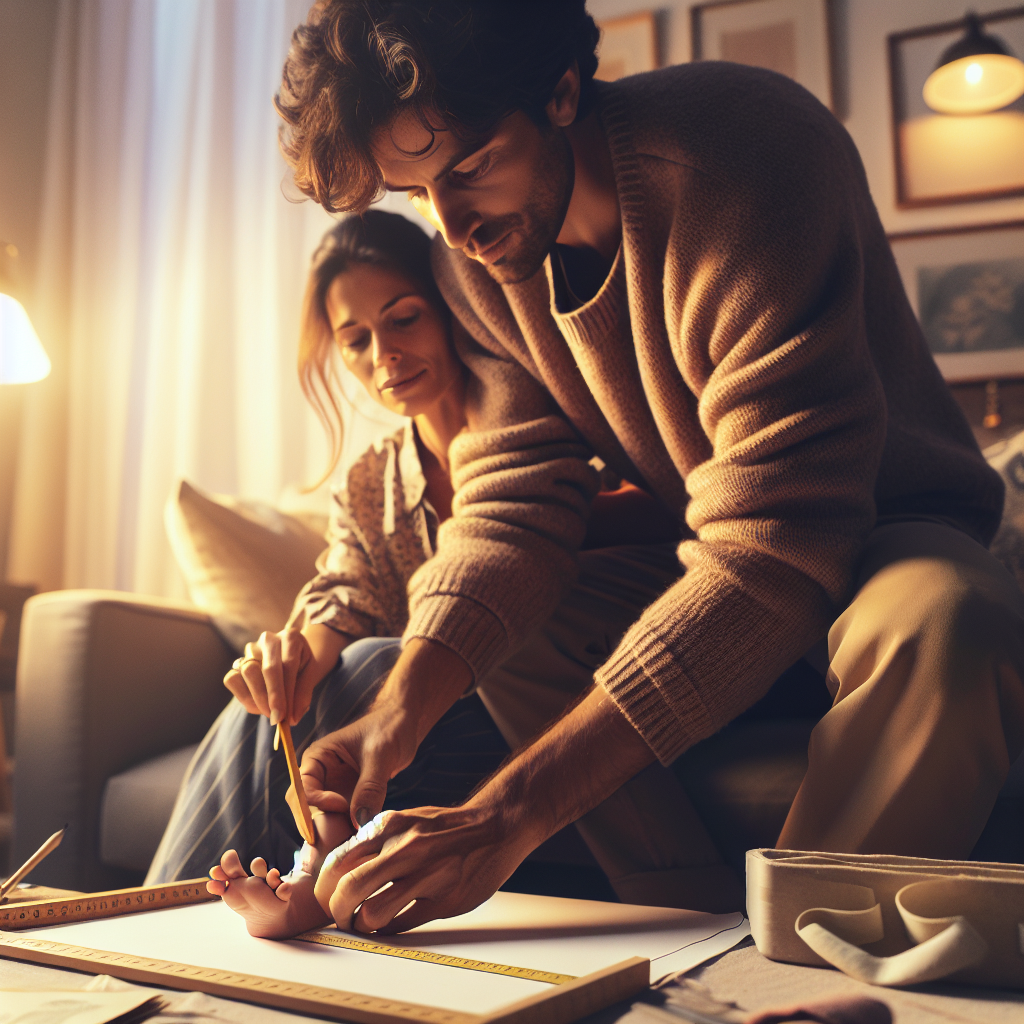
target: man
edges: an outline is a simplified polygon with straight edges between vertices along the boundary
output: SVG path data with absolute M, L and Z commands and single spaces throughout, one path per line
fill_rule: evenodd
M 324 0 L 295 34 L 278 106 L 287 123 L 283 145 L 301 188 L 329 209 L 361 209 L 383 189 L 401 191 L 439 230 L 435 267 L 441 289 L 470 336 L 461 353 L 470 371 L 470 430 L 451 447 L 456 515 L 440 532 L 438 555 L 413 577 L 404 651 L 367 716 L 312 746 L 302 761 L 310 801 L 364 823 L 383 806 L 386 786 L 445 710 L 478 682 L 486 699 L 491 669 L 545 620 L 570 583 L 584 518 L 578 442 L 686 518 L 690 536 L 678 548 L 683 575 L 640 615 L 572 708 L 460 807 L 392 813 L 370 839 L 329 862 L 319 883 L 339 924 L 389 932 L 465 911 L 490 895 L 537 844 L 608 797 L 656 760 L 666 765 L 757 701 L 778 675 L 828 633 L 833 708 L 814 729 L 806 777 L 779 840 L 780 847 L 967 857 L 1024 738 L 1024 599 L 985 549 L 999 520 L 1002 495 L 929 355 L 902 288 L 853 143 L 831 115 L 798 86 L 772 73 L 720 64 L 689 64 L 611 84 L 593 83 L 597 34 L 581 0 L 537 3 L 458 0 Z M 492 691 L 495 717 L 517 712 Z

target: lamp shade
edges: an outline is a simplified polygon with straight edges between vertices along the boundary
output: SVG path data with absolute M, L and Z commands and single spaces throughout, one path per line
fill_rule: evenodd
M 29 383 L 43 379 L 49 374 L 51 367 L 50 361 L 22 305 L 9 295 L 0 293 L 0 384 L 10 384 Z
M 925 82 L 923 97 L 928 106 L 938 113 L 960 115 L 985 113 L 1005 107 L 1024 94 L 1024 65 L 1001 39 L 983 32 L 978 16 L 970 13 L 966 18 L 966 31 L 963 37 L 952 44 L 943 52 L 935 69 Z

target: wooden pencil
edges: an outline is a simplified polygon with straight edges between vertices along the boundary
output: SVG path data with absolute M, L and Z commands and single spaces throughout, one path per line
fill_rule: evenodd
M 0 899 L 4 898 L 7 894 L 47 856 L 61 844 L 67 825 L 52 835 L 34 854 L 0 886 Z
M 299 767 L 289 725 L 283 722 L 278 725 L 278 736 L 284 749 L 290 777 L 300 809 L 301 819 L 298 823 L 300 832 L 307 843 L 313 845 L 315 841 L 315 834 L 310 809 L 302 785 Z

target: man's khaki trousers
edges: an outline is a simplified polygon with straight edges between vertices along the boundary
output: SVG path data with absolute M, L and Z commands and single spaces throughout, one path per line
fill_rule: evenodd
M 966 858 L 980 835 L 1009 768 L 1024 747 L 1024 596 L 1008 573 L 984 548 L 957 530 L 929 521 L 882 525 L 871 533 L 859 560 L 853 599 L 828 632 L 828 684 L 834 703 L 811 734 L 808 769 L 777 843 L 780 848 Z M 542 632 L 484 680 L 479 693 L 512 749 L 534 737 L 592 682 L 592 671 L 608 656 L 639 613 L 677 578 L 680 570 L 670 545 L 651 545 L 582 553 L 580 579 Z M 673 772 L 653 764 L 578 822 L 577 827 L 622 900 L 722 912 L 743 906 L 742 884 L 722 860 Z

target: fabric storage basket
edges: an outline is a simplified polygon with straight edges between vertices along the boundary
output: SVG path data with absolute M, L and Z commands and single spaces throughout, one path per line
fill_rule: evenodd
M 758 849 L 746 853 L 747 907 L 752 934 L 759 951 L 769 959 L 818 966 L 830 965 L 859 980 L 879 985 L 898 986 L 942 979 L 970 984 L 1024 989 L 1024 866 L 879 855 L 862 855 Z

